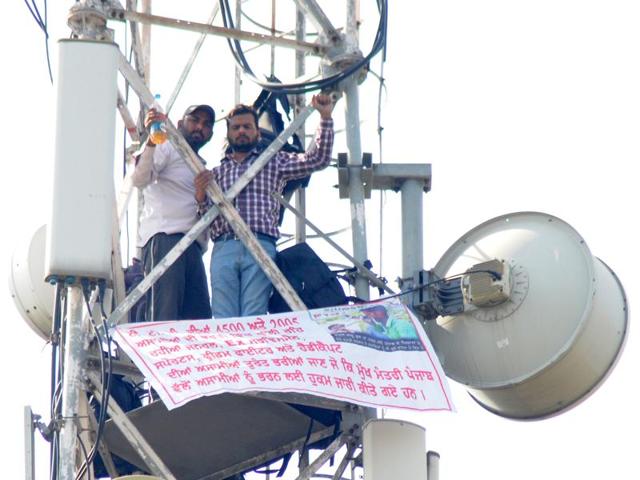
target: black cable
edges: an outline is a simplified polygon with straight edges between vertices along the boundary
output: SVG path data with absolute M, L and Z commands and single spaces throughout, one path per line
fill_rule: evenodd
M 89 456 L 88 458 L 86 447 L 79 434 L 80 433 L 76 433 L 76 438 L 80 446 L 83 453 L 83 455 L 85 459 L 85 464 L 88 465 L 89 463 Z M 84 473 L 88 473 L 86 470 Z M 80 477 L 75 477 L 78 478 Z
M 48 19 L 48 14 L 47 1 L 44 0 L 44 20 L 34 0 L 31 0 L 30 4 L 28 0 L 24 0 L 26 6 L 39 27 L 45 35 L 45 48 L 48 70 L 51 83 L 53 84 L 53 79 L 52 75 L 51 62 L 49 48 Z
M 313 429 L 314 423 L 314 419 L 310 418 L 309 426 L 304 440 L 302 445 L 300 449 L 299 450 L 299 457 L 298 459 L 299 463 L 301 462 L 303 457 L 306 452 L 308 452 L 308 443 Z
M 259 28 L 272 33 L 272 28 L 263 24 L 248 16 L 244 10 L 242 10 L 241 13 L 242 16 L 251 23 Z M 292 32 L 287 32 L 273 29 L 273 33 L 280 35 L 288 35 Z M 318 36 L 318 32 L 306 32 L 304 36 Z
M 44 22 L 45 44 L 45 48 L 47 63 L 48 71 L 51 84 L 53 85 L 53 80 L 50 55 L 49 46 L 48 20 L 47 0 L 44 0 Z
M 36 5 L 32 3 L 34 5 L 35 11 L 32 8 L 28 1 L 29 0 L 24 0 L 25 3 L 29 11 L 40 28 L 44 30 L 45 27 Z
M 61 313 L 62 290 L 63 286 L 61 282 L 57 282 L 54 299 L 54 312 L 52 325 L 51 342 L 52 351 L 51 366 L 51 386 L 50 391 L 51 409 L 50 414 L 53 419 L 53 402 L 55 395 L 58 377 L 58 360 L 57 356 L 59 352 L 60 339 Z
M 383 130 L 382 123 L 382 93 L 385 88 L 384 67 L 386 56 L 386 48 L 384 48 L 382 58 L 381 56 L 380 75 L 378 77 L 379 81 L 378 98 L 377 125 L 379 156 L 379 163 L 383 164 L 383 145 L 382 134 Z M 385 190 L 380 190 L 380 199 L 379 203 L 380 221 L 379 230 L 380 234 L 379 241 L 380 249 L 379 254 L 380 270 L 381 276 L 383 273 L 383 257 L 382 253 L 383 245 L 384 219 L 383 210 L 385 195 Z
M 238 64 L 245 72 L 253 78 L 255 78 L 254 74 L 245 58 L 239 41 L 234 39 L 227 38 L 227 42 L 234 58 Z M 227 0 L 220 0 L 220 9 L 222 13 L 223 23 L 226 28 L 235 28 L 230 9 Z
M 59 385 L 59 363 L 58 359 L 60 340 L 60 335 L 62 290 L 63 286 L 61 282 L 57 282 L 56 285 L 54 300 L 54 312 L 52 324 L 51 343 L 51 373 L 50 396 L 50 420 L 53 426 L 53 435 L 50 447 L 50 475 L 53 479 L 53 472 L 57 470 L 57 457 L 55 450 L 55 446 L 58 442 L 54 442 L 57 436 L 55 423 L 56 419 L 56 398 Z
M 500 279 L 501 278 L 500 274 L 494 271 L 490 270 L 475 270 L 473 271 L 465 272 L 429 282 L 422 284 L 410 289 L 394 294 L 379 298 L 371 303 L 373 303 L 397 297 L 418 291 L 429 286 L 440 283 L 446 283 L 455 279 L 463 277 L 472 274 L 487 273 L 491 275 L 496 279 Z
M 277 30 L 272 30 L 271 28 L 256 21 L 250 17 L 243 11 L 241 11 L 241 15 L 247 20 L 251 23 L 260 28 L 267 31 L 272 32 L 280 35 L 288 33 L 283 31 Z
M 82 279 L 82 285 L 83 295 L 91 323 L 98 343 L 102 378 L 100 413 L 96 433 L 96 437 L 93 445 L 85 461 L 76 474 L 76 480 L 80 479 L 87 469 L 89 464 L 94 458 L 97 452 L 97 448 L 102 436 L 105 422 L 106 422 L 106 412 L 108 405 L 110 385 L 112 369 L 110 351 L 110 344 L 108 344 L 108 362 L 109 366 L 107 371 L 104 364 L 104 357 L 102 348 L 103 342 L 101 335 L 94 320 L 90 305 L 88 296 L 89 286 L 88 280 Z M 99 303 L 101 304 L 102 322 L 106 337 L 109 338 L 108 331 L 106 328 L 106 317 L 103 305 L 105 284 L 102 280 L 99 286 Z
M 381 50 L 385 48 L 386 44 L 387 14 L 387 0 L 377 0 L 380 17 L 378 28 L 370 53 L 359 61 L 348 67 L 339 73 L 326 78 L 302 83 L 284 84 L 260 81 L 254 74 L 245 57 L 239 41 L 228 39 L 228 43 L 232 54 L 237 63 L 252 80 L 263 88 L 267 90 L 288 94 L 300 94 L 316 90 L 321 90 L 329 88 L 348 77 L 369 63 L 370 60 Z M 221 9 L 224 26 L 231 29 L 235 29 L 228 2 L 228 0 L 219 0 Z

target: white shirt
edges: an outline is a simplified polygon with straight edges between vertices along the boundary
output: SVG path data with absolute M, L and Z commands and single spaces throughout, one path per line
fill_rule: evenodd
M 144 202 L 144 207 L 141 215 L 138 236 L 138 246 L 143 247 L 151 237 L 158 233 L 172 234 L 177 233 L 187 233 L 198 220 L 194 181 L 195 175 L 169 141 L 154 147 L 146 147 L 141 156 L 132 177 L 133 185 L 141 189 Z M 198 240 L 204 253 L 207 247 L 206 231 Z

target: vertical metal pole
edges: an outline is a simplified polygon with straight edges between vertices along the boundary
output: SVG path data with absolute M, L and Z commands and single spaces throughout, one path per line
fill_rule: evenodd
M 35 470 L 34 447 L 34 418 L 30 406 L 24 406 L 24 432 L 25 454 L 25 480 L 35 480 L 34 472 Z
M 297 7 L 296 10 L 296 41 L 304 41 L 306 37 L 306 25 L 304 11 Z M 306 227 L 304 219 L 296 217 L 295 239 L 296 243 L 301 243 L 306 241 Z M 306 217 L 306 193 L 304 188 L 298 188 L 295 193 L 295 203 L 298 210 Z M 296 78 L 304 75 L 306 70 L 305 65 L 305 54 L 301 51 L 296 51 L 295 60 L 295 70 Z M 294 116 L 298 115 L 305 105 L 305 94 L 300 94 L 295 96 L 294 105 Z M 306 143 L 306 131 L 304 123 L 296 133 L 304 146 Z
M 359 15 L 359 0 L 347 0 L 347 15 L 346 34 L 348 41 L 354 41 L 354 45 L 358 45 L 358 41 Z
M 440 456 L 438 452 L 432 451 L 427 451 L 427 480 L 439 480 L 439 466 Z
M 359 125 L 359 108 L 358 87 L 355 79 L 351 78 L 347 80 L 345 91 L 346 103 L 346 123 L 347 145 L 349 152 L 349 191 L 351 210 L 352 239 L 354 250 L 354 258 L 363 264 L 367 259 L 367 246 L 364 187 L 361 179 L 362 165 L 362 155 Z M 369 291 L 368 282 L 365 278 L 357 277 L 356 282 L 356 295 L 365 300 L 369 300 Z
M 151 24 L 142 24 L 140 27 L 140 51 L 142 55 L 141 64 L 142 62 L 143 78 L 146 85 L 150 87 L 150 54 L 151 50 L 150 46 L 151 42 Z M 140 190 L 136 189 L 137 200 L 136 205 L 136 218 L 135 223 L 136 241 L 140 226 L 140 220 L 144 207 L 144 201 Z M 152 14 L 151 0 L 141 0 L 141 12 L 147 14 Z M 139 120 L 141 130 L 143 130 L 143 119 L 145 110 L 141 101 L 141 108 Z M 140 259 L 142 258 L 142 249 L 137 246 L 135 256 Z
M 271 35 L 275 38 L 276 30 L 275 26 L 276 24 L 276 1 L 272 0 L 271 11 L 272 18 L 271 19 Z M 271 50 L 271 56 L 270 71 L 272 77 L 275 73 L 275 45 L 272 44 L 270 48 Z
M 353 75 L 345 81 L 344 89 L 346 100 L 346 124 L 347 146 L 349 153 L 349 190 L 351 209 L 352 238 L 355 259 L 363 264 L 367 259 L 367 244 L 364 196 L 364 188 L 361 177 L 362 167 L 362 155 L 360 131 L 359 104 L 358 86 L 356 76 Z M 348 0 L 347 5 L 347 23 L 346 27 L 347 37 L 346 41 L 354 46 L 358 44 L 356 0 Z M 356 295 L 365 300 L 370 300 L 368 280 L 359 276 L 356 279 Z
M 402 247 L 402 277 L 403 281 L 402 290 L 408 290 L 417 285 L 417 277 L 418 273 L 423 267 L 423 191 L 424 181 L 408 179 L 403 182 L 401 189 Z M 412 295 L 406 295 L 401 298 L 404 303 L 412 304 Z
M 242 72 L 241 68 L 237 64 L 235 67 L 234 100 L 234 105 L 240 104 L 241 100 Z M 236 0 L 235 19 L 235 24 L 237 29 L 240 30 L 241 29 L 242 7 L 242 0 Z
M 83 294 L 80 286 L 72 286 L 68 288 L 69 307 L 66 328 L 64 363 L 64 371 L 62 391 L 62 415 L 63 423 L 60 433 L 60 480 L 75 480 L 76 458 L 76 447 L 78 431 L 78 420 L 77 416 L 80 406 L 80 394 L 84 391 L 83 376 L 85 353 L 89 338 L 89 332 L 83 320 Z
M 146 85 L 150 85 L 150 60 L 151 28 L 151 24 L 142 24 L 141 29 L 141 38 L 143 59 L 144 77 Z M 153 0 L 142 0 L 141 5 L 143 14 L 152 14 L 152 9 L 151 4 Z

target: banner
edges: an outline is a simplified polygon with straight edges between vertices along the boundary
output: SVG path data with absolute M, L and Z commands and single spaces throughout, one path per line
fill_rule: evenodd
M 239 393 L 253 391 L 306 393 L 372 407 L 400 408 L 424 411 L 454 411 L 445 376 L 429 341 L 418 321 L 406 307 L 395 299 L 380 302 L 254 317 L 138 323 L 118 325 L 112 336 L 142 372 L 170 410 L 199 397 L 229 392 Z

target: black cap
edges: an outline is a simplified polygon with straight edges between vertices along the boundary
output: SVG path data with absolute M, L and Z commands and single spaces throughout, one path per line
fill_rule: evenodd
M 205 104 L 200 104 L 202 105 L 193 105 L 187 108 L 183 116 L 187 116 L 193 113 L 198 110 L 204 111 L 210 115 L 212 123 L 216 122 L 215 121 L 215 113 L 214 109 L 210 106 Z

